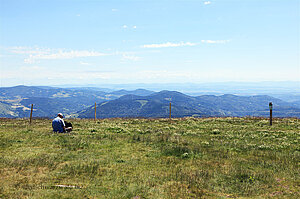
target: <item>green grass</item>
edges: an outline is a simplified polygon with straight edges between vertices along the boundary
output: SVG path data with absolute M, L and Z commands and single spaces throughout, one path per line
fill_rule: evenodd
M 95 121 L 91 120 L 72 120 L 74 131 L 70 134 L 60 134 L 51 132 L 51 120 L 34 120 L 32 125 L 28 127 L 28 120 L 18 119 L 0 119 L 0 198 L 153 198 L 290 198 L 300 198 L 299 166 L 300 158 L 300 119 L 276 119 L 270 128 L 267 119 L 259 118 L 207 118 L 203 119 L 185 118 L 170 121 L 166 119 L 108 119 Z M 62 188 L 56 185 L 63 185 L 74 186 Z

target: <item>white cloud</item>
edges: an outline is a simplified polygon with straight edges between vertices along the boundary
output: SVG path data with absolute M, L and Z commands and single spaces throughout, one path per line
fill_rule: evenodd
M 32 64 L 36 63 L 36 61 L 33 55 L 29 55 L 29 58 L 25 58 L 24 61 L 24 63 L 28 64 Z
M 35 48 L 29 47 L 13 47 L 9 48 L 10 52 L 17 54 L 21 54 L 28 55 L 28 57 L 24 59 L 24 62 L 30 64 L 36 63 L 37 60 L 41 60 L 45 59 L 49 60 L 62 59 L 69 59 L 85 57 L 97 57 L 109 55 L 107 54 L 95 51 L 90 51 L 86 50 L 82 51 L 75 50 L 55 49 L 43 48 L 33 47 Z
M 119 10 L 117 9 L 112 9 L 112 12 L 117 12 Z
M 196 43 L 186 42 L 175 43 L 167 42 L 168 43 L 156 44 L 151 44 L 143 45 L 142 48 L 158 48 L 173 47 L 189 46 L 193 46 L 197 45 Z
M 133 55 L 127 54 L 123 54 L 122 57 L 123 61 L 124 60 L 139 61 L 140 59 L 140 57 Z
M 121 27 L 124 29 L 137 29 L 137 26 L 136 25 L 130 26 L 129 26 L 125 24 Z
M 37 59 L 70 59 L 80 57 L 92 57 L 105 56 L 106 54 L 94 51 L 78 51 L 74 50 L 68 51 L 59 50 L 57 53 L 49 54 L 43 54 L 35 55 L 34 58 Z
M 138 61 L 142 58 L 135 55 L 137 53 L 133 52 L 123 52 L 117 51 L 113 54 L 117 55 L 121 55 L 121 59 L 122 61 L 129 60 L 134 61 Z
M 208 5 L 211 4 L 211 1 L 206 1 L 205 0 L 204 5 Z
M 202 43 L 213 44 L 224 44 L 229 42 L 229 40 L 201 40 Z
M 78 14 L 75 16 L 79 17 L 82 15 Z
M 47 48 L 43 48 L 42 50 L 42 48 L 34 47 L 18 46 L 17 47 L 13 47 L 7 48 L 10 52 L 17 54 L 47 54 L 51 52 L 51 49 Z
M 70 59 L 84 57 L 98 57 L 108 55 L 106 54 L 94 51 L 78 51 L 74 50 L 68 51 L 59 50 L 58 52 L 50 54 L 42 54 L 30 55 L 30 57 L 24 60 L 24 61 L 28 63 L 32 63 L 36 60 L 49 59 L 47 60 L 65 59 Z

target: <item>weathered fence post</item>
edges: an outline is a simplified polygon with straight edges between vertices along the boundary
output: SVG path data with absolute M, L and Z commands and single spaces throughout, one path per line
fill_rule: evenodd
M 94 118 L 95 116 L 94 120 L 96 121 L 96 101 L 95 104 L 95 113 Z
M 272 107 L 273 109 L 272 105 L 273 107 L 272 102 L 269 103 L 270 115 L 270 126 L 272 126 Z
M 169 118 L 171 121 L 171 101 L 169 104 Z
M 32 118 L 33 108 L 33 104 L 31 104 L 30 120 L 29 123 L 30 125 L 32 122 Z

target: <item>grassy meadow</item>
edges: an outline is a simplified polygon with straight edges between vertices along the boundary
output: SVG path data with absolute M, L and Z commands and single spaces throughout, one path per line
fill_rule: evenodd
M 130 198 L 134 199 L 149 198 L 294 198 L 300 198 L 300 119 L 275 119 L 270 127 L 268 120 L 263 118 L 183 118 L 170 121 L 166 119 L 107 119 L 95 121 L 79 119 L 67 120 L 72 122 L 74 130 L 71 134 L 52 133 L 51 120 L 41 119 L 34 120 L 32 125 L 28 126 L 28 120 L 22 119 L 0 119 L 0 198 Z

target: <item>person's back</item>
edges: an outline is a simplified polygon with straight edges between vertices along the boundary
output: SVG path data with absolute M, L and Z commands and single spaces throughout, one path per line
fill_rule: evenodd
M 65 132 L 64 126 L 65 126 L 64 122 L 59 116 L 55 118 L 52 122 L 53 131 L 55 132 L 59 132 L 61 133 Z

